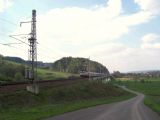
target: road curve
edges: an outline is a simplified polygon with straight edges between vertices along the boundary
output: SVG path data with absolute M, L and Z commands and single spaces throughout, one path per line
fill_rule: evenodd
M 131 99 L 124 101 L 116 103 L 101 105 L 94 107 L 92 107 L 76 111 L 68 113 L 62 114 L 64 115 L 56 116 L 51 118 L 45 119 L 48 120 L 160 120 L 160 116 L 156 113 L 143 104 L 144 95 L 140 93 L 137 93 L 133 91 L 129 90 L 125 88 L 125 89 L 129 91 L 137 94 L 137 96 Z

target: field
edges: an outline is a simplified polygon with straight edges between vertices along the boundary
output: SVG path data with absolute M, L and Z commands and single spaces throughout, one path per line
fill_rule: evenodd
M 5 60 L 1 61 L 0 62 L 0 85 L 3 84 L 13 82 L 22 82 L 27 80 L 25 78 L 24 80 L 25 74 L 25 65 L 23 64 L 21 64 Z M 37 71 L 37 79 L 40 80 L 49 80 L 62 79 L 70 77 L 79 77 L 79 75 L 78 74 L 74 74 L 62 72 L 59 72 L 48 69 L 42 69 L 38 68 Z
M 160 114 L 160 78 L 145 78 L 139 81 L 135 80 L 136 81 L 119 81 L 118 83 L 122 85 L 124 85 L 129 88 L 133 90 L 141 92 L 145 94 L 146 96 L 144 102 L 145 104 L 155 111 Z
M 54 71 L 50 70 L 42 69 L 38 69 L 37 71 L 38 77 L 37 75 L 39 81 L 40 80 L 53 80 L 58 79 L 72 77 L 70 76 L 74 77 L 78 77 L 79 75 L 78 74 L 74 74 L 61 72 Z
M 109 103 L 123 100 L 128 99 L 134 96 L 134 95 L 127 92 L 123 90 L 108 83 L 109 84 L 104 84 L 101 82 L 86 82 L 82 83 L 78 83 L 70 86 L 63 86 L 54 88 L 52 87 L 47 87 L 42 89 L 39 95 L 34 95 L 25 91 L 18 91 L 14 93 L 10 94 L 1 94 L 0 97 L 0 119 L 5 120 L 37 120 L 51 116 L 53 116 L 76 110 L 87 107 L 92 106 Z

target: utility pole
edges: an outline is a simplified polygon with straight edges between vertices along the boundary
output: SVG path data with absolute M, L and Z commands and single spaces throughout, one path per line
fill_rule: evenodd
M 20 25 L 21 27 L 23 23 L 31 23 L 31 33 L 27 34 L 26 34 L 10 35 L 10 37 L 15 39 L 29 46 L 28 55 L 28 61 L 29 65 L 26 69 L 25 74 L 25 78 L 31 82 L 32 84 L 33 85 L 28 85 L 27 87 L 27 91 L 29 91 L 35 94 L 38 94 L 39 93 L 39 89 L 37 83 L 36 85 L 37 75 L 37 45 L 36 30 L 36 10 L 32 10 L 32 17 L 31 21 L 21 22 L 20 21 Z M 20 36 L 23 35 L 30 35 L 29 40 L 28 38 L 28 43 L 25 42 L 15 37 L 16 36 Z M 8 44 L 4 44 L 4 45 L 17 44 L 21 44 L 19 43 L 12 43 Z
M 36 31 L 36 10 L 32 10 L 32 14 L 31 29 L 31 36 L 28 40 L 30 46 L 29 55 L 29 60 L 31 63 L 31 77 L 30 79 L 34 85 L 35 83 L 35 81 L 37 77 L 37 46 Z
M 29 46 L 29 52 L 28 56 L 29 55 L 28 57 L 30 66 L 28 69 L 27 78 L 31 81 L 32 85 L 27 86 L 27 90 L 35 94 L 38 94 L 39 92 L 39 88 L 37 84 L 36 85 L 37 75 L 37 45 L 36 30 L 36 10 L 32 10 L 32 20 L 28 22 L 31 22 L 31 31 L 30 35 L 31 35 L 29 39 L 28 38 Z M 24 23 L 29 23 L 27 22 L 21 22 Z
M 90 73 L 90 58 L 89 56 L 88 63 L 88 71 L 89 79 L 90 81 L 90 76 L 91 78 Z

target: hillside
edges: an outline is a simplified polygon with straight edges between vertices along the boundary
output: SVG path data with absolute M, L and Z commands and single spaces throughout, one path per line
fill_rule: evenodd
M 10 61 L 18 63 L 25 63 L 25 59 L 24 61 L 23 59 L 18 57 L 13 57 L 7 56 L 2 58 L 5 58 L 3 59 Z
M 10 57 L 12 59 L 8 60 L 6 60 L 6 57 L 4 57 L 0 55 L 0 84 L 11 82 L 15 82 L 13 81 L 20 82 L 25 81 L 25 77 L 24 79 L 25 73 L 25 66 L 22 61 L 24 60 L 19 58 L 14 57 Z M 38 68 L 37 73 L 38 71 L 37 79 L 40 80 L 53 80 L 63 78 L 67 78 L 71 76 L 75 76 L 77 76 L 75 77 L 79 76 L 74 74 L 68 73 L 59 72 L 47 69 L 44 69 Z M 16 62 L 19 61 L 20 63 Z M 7 58 L 8 59 L 9 57 Z
M 104 73 L 109 74 L 109 72 L 107 68 L 101 64 L 97 62 L 89 60 L 85 58 L 79 58 L 65 57 L 61 59 L 56 61 L 53 63 L 48 63 L 38 62 L 38 80 L 53 80 L 61 78 L 67 78 L 73 76 L 79 76 L 79 72 L 82 71 L 88 71 L 88 64 L 90 64 L 90 71 L 93 72 L 100 72 Z M 26 80 L 24 79 L 25 73 L 25 63 L 28 63 L 26 61 L 20 58 L 16 57 L 8 57 L 0 56 L 0 83 L 4 83 L 14 81 L 18 81 L 20 82 Z M 46 69 L 41 69 L 44 68 Z
M 53 63 L 52 69 L 56 71 L 60 71 L 72 73 L 79 73 L 81 71 L 88 71 L 88 67 L 90 63 L 90 71 L 92 72 L 105 73 L 109 74 L 109 72 L 107 68 L 101 64 L 97 62 L 90 60 L 89 60 L 85 58 L 79 58 L 65 57 L 61 58 L 63 59 L 57 60 L 57 61 Z
M 0 56 L 0 82 L 4 82 L 8 81 L 8 82 L 12 81 L 16 81 L 20 79 L 20 80 L 24 80 L 25 67 L 24 65 L 13 62 L 6 60 L 5 59 L 3 56 Z
M 89 60 L 85 58 L 78 58 L 68 57 L 64 57 L 59 60 L 58 60 L 53 63 L 45 63 L 41 61 L 38 61 L 37 64 L 38 68 L 43 68 L 50 69 L 54 71 L 64 72 L 69 73 L 74 73 L 79 74 L 80 71 L 88 71 L 88 67 L 90 63 L 90 71 L 92 72 L 105 73 L 109 74 L 109 72 L 107 68 L 103 65 L 97 62 L 90 60 Z M 29 63 L 29 61 L 26 61 L 20 58 L 16 57 L 10 57 L 6 56 L 8 57 L 4 57 L 5 60 L 14 62 L 19 63 Z
M 24 59 L 17 57 L 5 56 L 7 57 L 4 57 L 5 60 L 15 62 L 17 63 L 28 64 L 31 62 L 29 61 L 25 61 Z M 53 63 L 45 63 L 41 61 L 37 61 L 37 67 L 40 68 L 50 68 L 51 67 Z

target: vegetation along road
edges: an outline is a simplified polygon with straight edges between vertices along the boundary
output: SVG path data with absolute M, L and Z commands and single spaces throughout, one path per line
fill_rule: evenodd
M 144 95 L 140 93 L 135 92 L 127 89 L 128 88 L 123 88 L 125 89 L 136 94 L 137 94 L 137 96 L 131 99 L 121 102 L 110 104 L 102 105 L 94 107 L 81 110 L 64 114 L 65 115 L 62 115 L 47 119 L 48 120 L 160 120 L 160 116 L 156 113 L 154 112 L 149 108 L 143 104 Z

